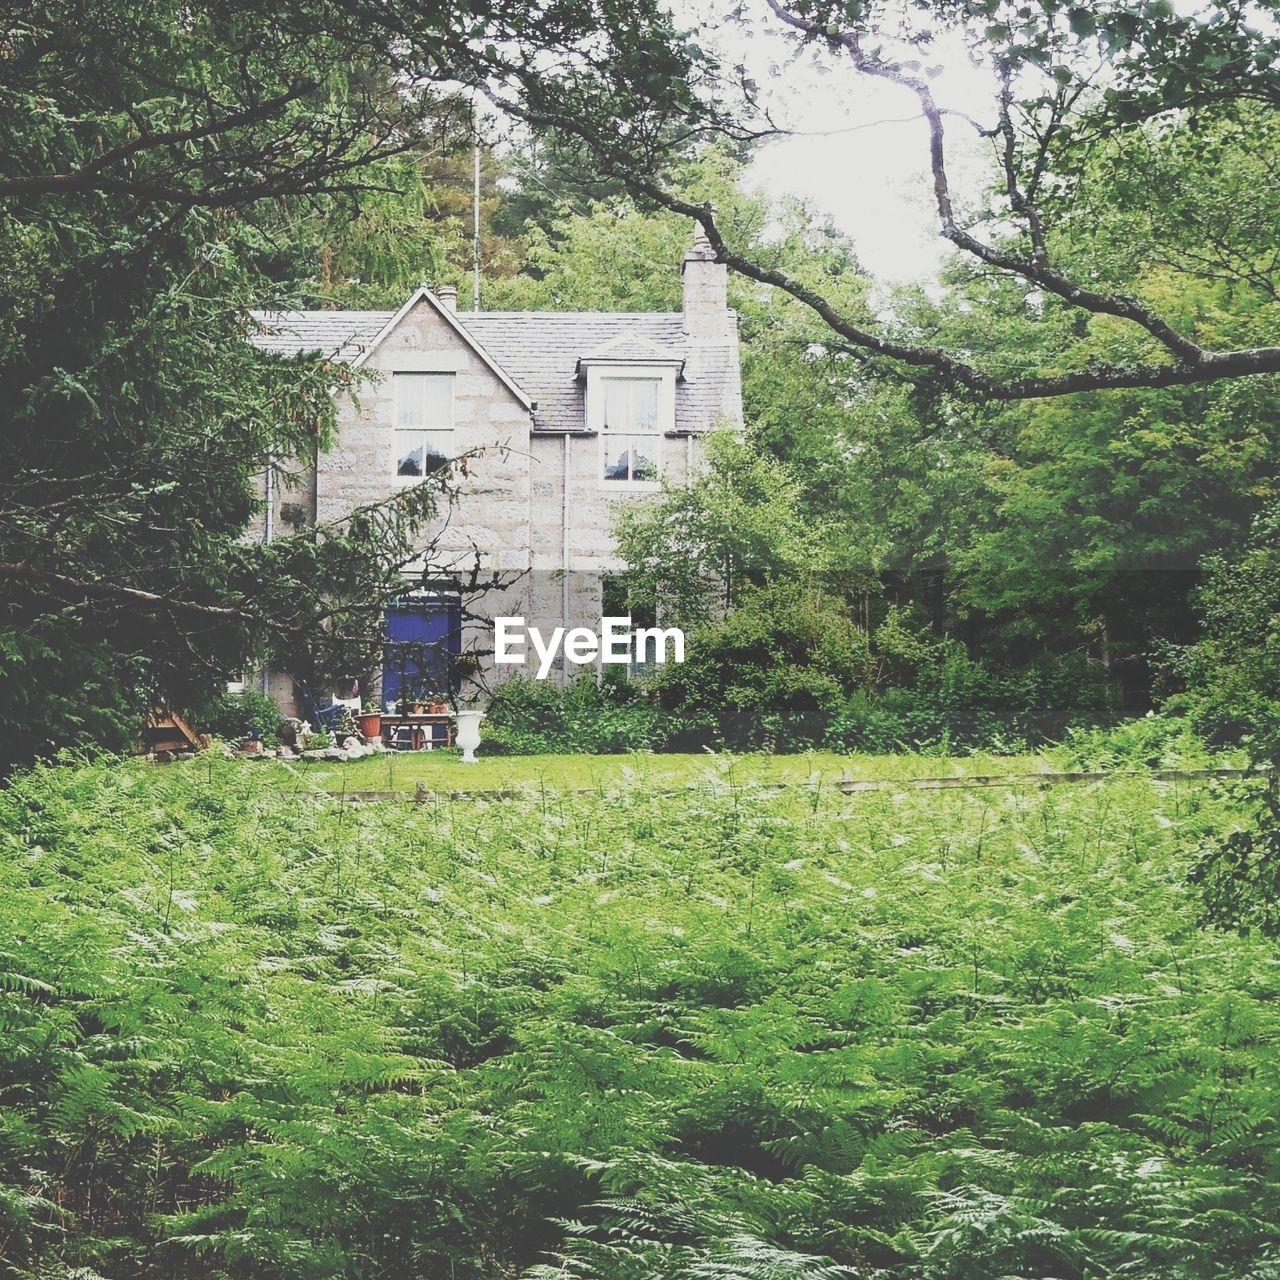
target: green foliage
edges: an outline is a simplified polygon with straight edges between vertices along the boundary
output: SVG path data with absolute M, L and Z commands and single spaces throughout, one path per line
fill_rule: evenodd
M 825 573 L 838 600 L 866 593 L 855 611 L 882 615 L 887 599 L 910 600 L 985 664 L 1063 685 L 1100 665 L 1139 707 L 1151 688 L 1150 654 L 1159 642 L 1185 643 L 1193 630 L 1189 600 L 1203 556 L 1238 545 L 1252 515 L 1273 497 L 1280 458 L 1265 425 L 1277 415 L 1275 378 L 1246 379 L 1197 387 L 1086 394 L 1009 406 L 960 398 L 922 376 L 907 384 L 843 350 L 805 307 L 731 277 L 743 344 L 747 440 L 713 444 L 710 467 L 693 484 L 620 516 L 619 535 L 637 596 L 661 596 L 670 618 L 702 619 L 714 606 L 783 575 Z M 1093 146 L 1075 175 L 1082 204 L 1055 210 L 1052 248 L 1063 264 L 1142 297 L 1203 341 L 1231 347 L 1269 341 L 1275 325 L 1273 265 L 1260 214 L 1275 180 L 1252 138 L 1255 109 L 1241 105 L 1238 119 L 1166 120 Z M 629 200 L 614 198 L 559 210 L 530 240 L 535 251 L 525 274 L 501 286 L 501 301 L 520 306 L 651 308 L 675 306 L 674 273 L 688 229 L 669 213 L 641 214 Z M 1148 348 L 1110 316 L 1088 320 L 1008 275 L 955 266 L 937 296 L 898 291 L 903 337 L 969 352 L 989 351 L 1001 371 L 1040 361 L 1055 368 L 1085 368 L 1120 355 L 1140 360 Z M 803 208 L 779 206 L 772 224 L 758 203 L 734 192 L 734 169 L 716 156 L 705 167 L 683 164 L 679 180 L 716 203 L 735 247 L 816 287 L 857 320 L 866 317 L 867 280 L 848 242 Z M 1206 234 L 1236 246 L 1234 263 L 1214 265 Z M 1219 278 L 1234 266 L 1244 273 L 1239 285 Z M 1186 220 L 1169 219 L 1168 204 L 1186 209 Z M 1202 149 L 1217 157 L 1207 173 Z
M 1236 555 L 1210 557 L 1196 601 L 1203 623 L 1203 634 L 1194 644 L 1166 655 L 1169 672 L 1183 688 L 1169 703 L 1187 709 L 1198 730 L 1214 742 L 1242 742 L 1256 764 L 1280 765 L 1280 508 L 1272 507 L 1256 519 L 1247 545 Z
M 334 733 L 340 743 L 356 733 L 357 727 L 354 715 L 350 708 L 344 706 L 339 713 Z
M 710 745 L 738 750 L 827 748 L 870 753 L 926 750 L 943 754 L 976 750 L 1010 753 L 1060 740 L 1073 726 L 1101 724 L 1115 717 L 1114 694 L 1104 673 L 1084 662 L 1059 660 L 1016 665 L 977 661 L 957 640 L 913 626 L 904 611 L 893 607 L 869 633 L 832 591 L 827 580 L 819 576 L 815 583 L 780 580 L 769 587 L 742 591 L 738 609 L 689 633 L 685 664 L 668 667 L 657 679 L 669 743 L 675 750 Z
M 805 748 L 822 744 L 830 717 L 849 689 L 870 679 L 871 657 L 866 637 L 840 605 L 824 592 L 800 583 L 781 580 L 768 587 L 742 591 L 738 607 L 720 620 L 710 622 L 688 635 L 685 663 L 667 667 L 658 680 L 662 705 L 670 721 L 670 742 L 677 750 L 708 744 L 748 750 Z
M 827 739 L 831 746 L 874 753 L 915 749 L 939 753 L 980 749 L 1007 755 L 1060 740 L 1079 726 L 1104 723 L 1115 716 L 1113 691 L 1104 676 L 1084 662 L 1056 661 L 1013 666 L 977 661 L 954 639 L 941 639 L 926 645 L 920 658 L 904 673 L 901 684 L 889 678 L 873 692 L 855 691 L 831 721 Z
M 660 742 L 659 714 L 643 686 L 609 678 L 598 685 L 593 675 L 583 673 L 565 685 L 522 677 L 511 678 L 499 686 L 487 709 L 484 742 L 485 754 L 610 754 L 649 749 Z
M 579 796 L 533 787 L 527 797 L 356 808 L 266 777 L 270 767 L 209 758 L 164 768 L 92 762 L 18 775 L 0 795 L 0 1203 L 5 1264 L 14 1274 L 187 1275 L 269 1280 L 514 1277 L 530 1265 L 605 1280 L 844 1275 L 906 1280 L 1123 1276 L 1136 1280 L 1263 1280 L 1280 1261 L 1278 983 L 1271 943 L 1197 928 L 1185 870 L 1198 841 L 1237 817 L 1229 796 L 1135 777 L 1091 787 L 857 794 L 800 786 L 778 792 L 736 784 L 733 761 L 708 762 L 704 784 L 671 797 L 636 784 Z
M 370 602 L 397 573 L 396 552 L 435 507 L 426 489 L 340 530 L 283 537 L 269 549 L 244 534 L 261 507 L 260 477 L 324 446 L 332 423 L 333 393 L 351 379 L 329 361 L 266 359 L 249 344 L 248 309 L 280 299 L 279 282 L 262 271 L 268 224 L 286 202 L 359 184 L 353 175 L 384 163 L 418 133 L 422 107 L 389 90 L 384 41 L 339 5 L 298 0 L 275 6 L 244 0 L 195 13 L 178 2 L 62 4 L 6 6 L 5 84 L 0 96 L 0 259 L 5 263 L 0 328 L 0 573 L 5 604 L 0 626 L 0 770 L 68 745 L 124 746 L 154 704 L 192 705 L 256 658 L 311 679 L 368 626 L 334 606 L 333 591 Z
M 1272 771 L 1266 782 L 1253 781 L 1242 788 L 1249 816 L 1237 829 L 1209 837 L 1204 843 L 1190 879 L 1200 888 L 1206 920 L 1224 927 L 1280 935 L 1280 808 L 1274 772 L 1280 762 L 1280 538 L 1280 509 L 1272 507 L 1256 520 L 1247 546 L 1237 556 L 1214 556 L 1206 566 L 1205 580 L 1197 596 L 1205 632 L 1192 646 L 1167 654 L 1171 673 L 1184 684 L 1181 693 L 1169 699 L 1169 705 L 1186 709 L 1195 727 L 1213 743 L 1240 743 L 1252 764 Z
M 1092 771 L 1131 768 L 1172 769 L 1202 768 L 1210 765 L 1212 756 L 1204 740 L 1198 735 L 1189 719 L 1175 715 L 1151 713 L 1144 717 L 1130 719 L 1108 728 L 1072 728 L 1068 734 L 1062 748 L 1065 762 L 1072 767 Z
M 807 514 L 803 485 L 789 467 L 768 453 L 726 430 L 705 438 L 705 468 L 687 485 L 666 484 L 659 499 L 629 504 L 618 512 L 615 523 L 619 555 L 628 562 L 626 582 L 633 599 L 660 608 L 664 619 L 686 625 L 706 621 L 751 599 L 756 589 L 795 580 L 814 581 L 826 576 L 829 590 L 838 591 L 840 584 L 833 571 L 833 546 L 842 534 L 829 523 L 812 521 Z
M 123 753 L 138 740 L 142 712 L 149 706 L 149 667 L 142 654 L 121 652 L 111 637 L 78 635 L 68 644 L 65 618 L 55 616 L 18 627 L 0 623 L 0 710 L 10 728 L 0 752 L 0 773 L 14 762 L 45 754 L 60 746 L 84 750 L 95 746 Z
M 265 743 L 275 746 L 279 743 L 283 717 L 274 699 L 263 693 L 247 689 L 241 693 L 224 693 L 206 701 L 193 714 L 193 721 L 198 730 L 232 742 L 239 742 L 258 732 Z
M 1246 934 L 1254 930 L 1271 939 L 1280 936 L 1280 797 L 1274 777 L 1260 783 L 1255 780 L 1239 786 L 1240 798 L 1250 804 L 1250 819 L 1235 829 L 1209 836 L 1200 846 L 1199 855 L 1189 873 L 1189 882 L 1198 887 L 1203 903 L 1203 917 L 1206 922 Z

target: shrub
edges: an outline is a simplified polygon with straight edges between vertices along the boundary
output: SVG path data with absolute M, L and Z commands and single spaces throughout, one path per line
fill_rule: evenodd
M 842 603 L 799 584 L 781 583 L 756 591 L 741 608 L 690 635 L 685 664 L 668 667 L 659 678 L 661 705 L 670 718 L 668 741 L 675 748 L 724 747 L 737 750 L 806 749 L 822 744 L 829 720 L 851 691 L 870 677 L 870 655 L 866 634 L 856 626 Z
M 1070 730 L 1064 744 L 1065 759 L 1072 767 L 1089 770 L 1102 770 L 1118 768 L 1168 768 L 1201 767 L 1209 763 L 1209 752 L 1204 742 L 1195 732 L 1190 720 L 1179 716 L 1151 714 L 1145 717 L 1127 720 L 1113 727 Z
M 1250 823 L 1236 830 L 1208 835 L 1199 847 L 1198 855 L 1188 874 L 1188 881 L 1197 888 L 1202 902 L 1202 922 L 1245 935 L 1255 931 L 1272 938 L 1280 936 L 1280 803 L 1274 778 L 1247 780 L 1234 788 L 1236 794 L 1252 811 Z
M 0 719 L 6 730 L 0 738 L 0 777 L 17 765 L 38 758 L 53 758 L 62 749 L 86 750 L 94 746 L 124 753 L 136 742 L 144 716 L 153 704 L 145 661 L 129 658 L 108 642 L 94 643 L 73 632 L 69 639 L 61 620 L 55 616 L 44 622 L 0 626 Z
M 915 650 L 910 664 L 895 671 L 897 681 L 874 691 L 854 691 L 832 717 L 827 736 L 830 747 L 876 753 L 904 750 L 980 750 L 1014 753 L 1059 740 L 1076 726 L 1109 722 L 1114 717 L 1115 699 L 1104 672 L 1077 660 L 1054 660 L 1021 667 L 988 665 L 971 657 L 957 640 L 932 640 Z M 901 646 L 890 650 L 900 655 Z
M 1280 507 L 1273 507 L 1255 521 L 1247 547 L 1235 557 L 1213 556 L 1204 562 L 1204 579 L 1194 598 L 1203 624 L 1200 640 L 1182 651 L 1169 652 L 1171 672 L 1186 687 L 1166 704 L 1187 710 L 1197 730 L 1214 745 L 1241 744 L 1256 763 L 1280 764 L 1280 585 Z
M 662 706 L 669 716 L 667 739 L 671 747 L 794 750 L 824 745 L 837 750 L 891 752 L 902 750 L 985 750 L 1011 753 L 1060 739 L 1073 726 L 1107 722 L 1115 716 L 1115 697 L 1106 672 L 1079 659 L 1054 659 L 1023 666 L 994 666 L 971 657 L 959 641 L 911 626 L 903 613 L 893 608 L 869 638 L 839 599 L 791 582 L 757 590 L 739 610 L 689 636 L 688 662 L 668 669 L 660 679 Z
M 499 686 L 487 710 L 486 750 L 498 754 L 613 754 L 650 748 L 658 744 L 658 711 L 644 686 L 610 677 L 598 685 L 592 675 L 580 675 L 565 686 L 518 676 Z
M 261 692 L 247 690 L 240 694 L 225 693 L 214 697 L 193 713 L 193 719 L 197 728 L 216 737 L 236 741 L 250 737 L 254 731 L 260 732 L 263 742 L 268 745 L 278 745 L 284 718 L 273 699 Z
M 1211 557 L 1204 563 L 1204 579 L 1195 597 L 1203 624 L 1201 639 L 1175 657 L 1175 671 L 1186 687 L 1166 705 L 1185 709 L 1195 727 L 1212 744 L 1242 747 L 1252 765 L 1276 770 L 1280 765 L 1280 626 L 1280 506 L 1273 505 L 1255 520 L 1246 548 L 1235 557 Z M 1272 936 L 1280 935 L 1280 797 L 1273 772 L 1264 782 L 1254 779 L 1239 787 L 1249 810 L 1249 820 L 1243 828 L 1205 840 L 1190 878 L 1202 897 L 1204 920 L 1243 932 L 1255 929 Z

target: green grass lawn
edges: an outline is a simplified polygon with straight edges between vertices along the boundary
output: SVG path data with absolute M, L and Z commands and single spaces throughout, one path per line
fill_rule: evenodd
M 839 755 L 828 751 L 791 755 L 634 754 L 610 756 L 568 755 L 485 757 L 482 750 L 475 764 L 464 764 L 456 751 L 400 752 L 341 764 L 305 761 L 292 764 L 263 763 L 246 766 L 267 771 L 278 785 L 286 787 L 317 787 L 332 791 L 414 791 L 418 783 L 439 792 L 498 790 L 603 790 L 631 785 L 661 789 L 679 788 L 717 781 L 749 784 L 835 782 L 846 776 L 857 780 L 1040 772 L 1062 767 L 1051 755 L 1009 757 L 986 755 L 960 757 Z

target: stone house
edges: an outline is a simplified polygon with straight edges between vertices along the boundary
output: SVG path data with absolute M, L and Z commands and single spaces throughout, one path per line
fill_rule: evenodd
M 355 506 L 381 500 L 459 455 L 481 451 L 456 478 L 461 495 L 448 520 L 429 532 L 435 566 L 479 567 L 511 576 L 512 586 L 479 604 L 486 616 L 523 615 L 541 626 L 599 624 L 602 585 L 619 566 L 611 530 L 616 505 L 656 491 L 661 480 L 681 484 L 700 463 L 700 436 L 716 425 L 741 426 L 742 412 L 737 320 L 726 304 L 726 272 L 699 235 L 682 264 L 683 310 L 671 313 L 458 311 L 456 289 L 419 287 L 397 311 L 313 311 L 259 314 L 254 342 L 265 350 L 341 359 L 372 377 L 341 399 L 335 443 L 287 484 L 271 487 L 265 512 L 249 535 L 270 538 L 280 527 L 339 520 Z M 466 628 L 448 594 L 419 592 L 387 609 L 390 641 L 422 641 L 456 651 Z M 284 673 L 267 673 L 262 683 L 287 710 L 295 707 L 293 684 Z M 383 696 L 394 696 L 410 677 L 389 661 L 383 673 Z

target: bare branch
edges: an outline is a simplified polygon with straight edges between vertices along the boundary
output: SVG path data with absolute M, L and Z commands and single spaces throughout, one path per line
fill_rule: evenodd
M 1043 226 L 1037 208 L 1019 183 L 1016 159 L 1016 137 L 1011 115 L 1012 92 L 1010 67 L 1007 62 L 1002 65 L 998 131 L 1002 138 L 1001 161 L 1004 174 L 1006 191 L 1012 210 L 1026 219 L 1035 261 L 1041 268 L 1050 265 Z M 1041 147 L 1041 159 L 1046 149 L 1049 135 L 1047 131 Z
M 1019 276 L 1081 308 L 1097 314 L 1108 314 L 1135 323 L 1146 330 L 1184 364 L 1198 364 L 1206 355 L 1200 347 L 1132 297 L 1099 293 L 1083 286 L 1056 271 L 1042 261 L 1027 259 L 984 243 L 959 226 L 955 218 L 946 163 L 943 115 L 927 82 L 865 54 L 856 33 L 844 31 L 833 34 L 820 32 L 814 24 L 791 13 L 774 0 L 767 0 L 772 11 L 783 21 L 812 38 L 824 38 L 844 50 L 861 73 L 899 85 L 915 94 L 928 125 L 930 164 L 941 235 L 957 246 L 987 264 Z

